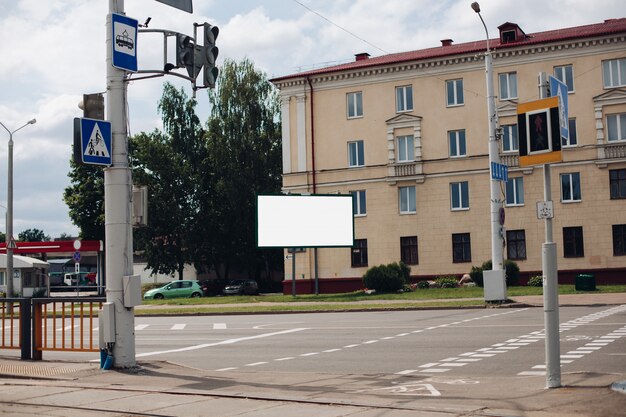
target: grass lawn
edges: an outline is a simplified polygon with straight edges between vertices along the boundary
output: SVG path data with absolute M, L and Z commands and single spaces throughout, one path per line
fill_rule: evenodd
M 288 304 L 293 302 L 330 303 L 346 303 L 366 300 L 370 301 L 381 300 L 416 301 L 439 300 L 473 298 L 484 298 L 484 290 L 480 287 L 462 287 L 460 288 L 440 288 L 418 289 L 412 292 L 384 294 L 366 294 L 362 291 L 349 293 L 313 295 L 309 294 L 298 295 L 294 297 L 290 295 L 274 294 L 251 296 L 227 296 L 192 298 L 183 298 L 160 300 L 143 300 L 143 304 L 152 306 L 161 305 L 194 305 L 198 306 L 207 305 L 241 304 L 280 303 Z M 542 287 L 518 286 L 520 287 L 508 287 L 507 294 L 511 297 L 527 295 L 542 295 Z M 626 285 L 608 285 L 606 286 L 598 286 L 596 291 L 588 293 L 605 293 L 626 292 Z M 559 294 L 581 294 L 586 292 L 576 291 L 574 285 L 559 285 Z

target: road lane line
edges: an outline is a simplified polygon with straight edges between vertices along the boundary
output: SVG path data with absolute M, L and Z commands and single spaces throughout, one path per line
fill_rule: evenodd
M 216 330 L 222 330 L 227 329 L 227 327 L 226 323 L 214 323 L 213 325 L 213 329 Z
M 188 351 L 201 349 L 209 347 L 232 344 L 252 340 L 264 338 L 308 330 L 307 328 L 296 328 L 287 330 L 257 335 L 226 340 L 214 343 L 204 344 L 175 349 L 151 352 L 147 352 L 134 355 L 137 357 L 141 357 L 152 356 L 162 354 L 183 352 Z

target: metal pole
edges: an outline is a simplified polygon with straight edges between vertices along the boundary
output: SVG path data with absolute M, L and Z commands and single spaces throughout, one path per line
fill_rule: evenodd
M 0 125 L 9 133 L 8 152 L 8 172 L 6 219 L 6 237 L 5 235 L 7 257 L 6 270 L 6 289 L 7 297 L 13 297 L 14 288 L 13 287 L 13 213 L 13 134 L 27 126 L 36 123 L 36 119 L 32 119 L 12 132 L 0 121 Z M 12 309 L 12 304 L 9 304 L 9 308 Z
M 292 296 L 295 297 L 296 295 L 296 247 L 292 248 Z
M 546 380 L 546 388 L 556 388 L 561 386 L 560 351 L 559 318 L 558 285 L 558 273 L 556 245 L 553 241 L 553 229 L 552 218 L 545 218 L 545 242 L 542 247 L 543 291 L 545 334 Z M 544 201 L 551 201 L 551 169 L 550 164 L 543 164 L 544 182 Z M 539 74 L 539 92 L 542 99 L 548 97 L 548 83 L 545 71 Z
M 505 277 L 503 256 L 504 242 L 503 229 L 500 223 L 500 212 L 503 208 L 503 201 L 501 197 L 500 186 L 499 181 L 493 178 L 492 171 L 494 163 L 500 165 L 499 146 L 496 133 L 498 119 L 494 89 L 493 74 L 493 56 L 490 47 L 488 29 L 480 13 L 480 8 L 479 3 L 475 2 L 471 4 L 472 9 L 477 13 L 485 30 L 486 38 L 485 66 L 486 70 L 487 105 L 488 115 L 489 143 L 488 153 L 489 159 L 490 187 L 490 215 L 491 237 L 491 249 L 492 271 L 500 271 L 496 273 L 492 272 L 488 278 L 496 280 L 504 286 Z M 492 286 L 488 281 L 483 284 L 486 289 Z
M 107 100 L 107 118 L 112 124 L 112 165 L 104 170 L 105 206 L 105 252 L 106 292 L 107 302 L 113 303 L 115 312 L 114 317 L 115 341 L 113 345 L 114 367 L 130 367 L 135 366 L 134 311 L 133 307 L 126 308 L 123 303 L 123 277 L 132 275 L 133 262 L 131 216 L 130 200 L 131 196 L 131 175 L 128 158 L 125 71 L 112 67 L 112 22 L 111 13 L 124 14 L 124 0 L 109 0 L 109 13 L 107 17 L 106 54 Z

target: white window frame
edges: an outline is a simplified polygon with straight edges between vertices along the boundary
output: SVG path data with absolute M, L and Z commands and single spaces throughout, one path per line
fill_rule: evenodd
M 572 173 L 564 173 L 560 174 L 561 194 L 561 203 L 574 203 L 582 201 L 582 189 L 580 176 L 580 172 L 574 172 Z M 565 199 L 565 187 L 564 180 L 565 176 L 569 178 L 569 190 L 570 198 Z M 574 195 L 574 191 L 576 181 L 578 183 L 578 187 L 580 194 L 580 198 L 575 200 Z
M 604 88 L 613 88 L 626 86 L 626 58 L 620 58 L 618 59 L 606 60 L 602 62 L 603 84 Z
M 607 142 L 611 143 L 620 142 L 626 141 L 626 113 L 617 113 L 615 114 L 610 114 L 606 116 L 607 136 Z M 614 129 L 610 128 L 612 123 L 615 125 Z M 611 120 L 615 120 L 613 123 Z
M 354 217 L 362 217 L 366 216 L 367 212 L 367 203 L 366 190 L 357 190 L 351 191 L 354 201 L 354 208 L 353 213 Z
M 508 100 L 517 99 L 518 97 L 517 72 L 508 72 L 506 73 L 501 73 L 498 75 L 499 79 L 499 84 L 500 100 Z
M 352 92 L 346 94 L 347 100 L 347 118 L 350 119 L 359 118 L 363 117 L 363 104 L 362 91 Z M 360 108 L 360 114 L 359 111 L 359 106 Z
M 396 87 L 396 112 L 398 113 L 409 112 L 413 110 L 413 100 L 412 85 L 402 86 Z
M 414 135 L 403 135 L 396 137 L 397 143 L 397 162 L 402 163 L 411 162 L 415 162 Z M 402 157 L 402 153 L 404 153 L 404 158 Z
M 452 211 L 460 211 L 469 210 L 470 206 L 469 199 L 469 184 L 466 180 L 461 182 L 456 182 L 450 183 L 450 206 Z M 463 206 L 463 197 L 464 191 L 467 195 L 467 206 Z M 455 206 L 454 202 L 454 198 L 455 194 L 458 199 L 458 206 Z
M 464 105 L 463 78 L 459 78 L 461 79 L 446 80 L 446 97 L 447 107 L 453 107 L 460 106 Z M 449 95 L 452 94 L 452 97 Z
M 554 75 L 557 79 L 566 84 L 568 89 L 568 93 L 574 93 L 575 91 L 574 86 L 574 82 L 573 65 L 567 64 L 568 65 L 556 66 L 554 68 Z
M 448 138 L 449 154 L 450 158 L 461 158 L 467 156 L 467 142 L 466 133 L 465 129 L 454 130 L 448 131 Z M 453 141 L 457 151 L 453 154 Z M 460 149 L 463 148 L 463 151 Z
M 575 147 L 578 145 L 577 136 L 577 129 L 576 118 L 569 118 L 568 121 L 568 127 L 569 135 L 566 141 L 564 141 L 562 137 L 561 139 L 562 143 L 562 147 L 566 148 L 569 147 Z M 572 142 L 572 138 L 573 136 L 575 140 L 573 144 Z
M 398 188 L 399 202 L 399 208 L 400 214 L 416 214 L 416 186 L 405 186 Z
M 361 167 L 365 166 L 364 159 L 364 140 L 357 140 L 355 141 L 348 142 L 348 165 L 350 168 Z M 355 151 L 354 153 L 355 157 L 353 162 L 352 158 L 352 150 L 353 146 Z M 361 156 L 363 160 L 359 160 L 359 156 Z
M 505 185 L 506 195 L 505 202 L 507 207 L 524 206 L 524 196 L 523 177 L 513 177 L 508 179 L 507 183 Z M 511 197 L 509 194 L 509 184 L 511 185 L 512 193 Z M 509 201 L 510 196 L 512 201 Z
M 519 137 L 517 124 L 512 124 L 508 125 L 502 125 L 502 152 L 506 153 L 519 152 Z M 504 148 L 506 143 L 508 145 L 508 149 Z

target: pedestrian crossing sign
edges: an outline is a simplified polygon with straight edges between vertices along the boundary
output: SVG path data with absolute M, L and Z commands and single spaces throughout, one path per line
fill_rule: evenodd
M 112 139 L 111 130 L 111 123 L 103 120 L 90 119 L 81 117 L 79 130 L 80 132 L 80 161 L 86 164 L 103 165 L 108 166 L 112 164 L 111 153 L 112 153 L 111 146 Z

